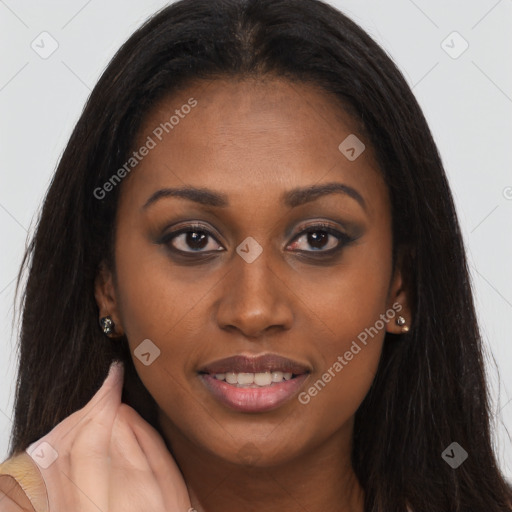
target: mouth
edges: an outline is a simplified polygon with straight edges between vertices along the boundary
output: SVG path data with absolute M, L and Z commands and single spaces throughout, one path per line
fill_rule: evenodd
M 311 368 L 306 365 L 275 354 L 267 354 L 257 357 L 239 355 L 215 361 L 205 366 L 198 371 L 199 376 L 206 387 L 220 402 L 232 409 L 242 412 L 261 412 L 275 409 L 283 404 L 296 394 L 311 372 Z

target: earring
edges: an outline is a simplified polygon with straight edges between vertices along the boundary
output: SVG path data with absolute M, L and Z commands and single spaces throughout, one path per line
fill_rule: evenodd
M 104 334 L 108 336 L 111 336 L 115 331 L 115 325 L 110 315 L 100 318 L 99 322 Z
M 405 333 L 409 331 L 409 327 L 406 325 L 406 321 L 404 317 L 402 316 L 398 316 L 396 319 L 396 324 L 400 326 L 402 326 L 402 333 Z

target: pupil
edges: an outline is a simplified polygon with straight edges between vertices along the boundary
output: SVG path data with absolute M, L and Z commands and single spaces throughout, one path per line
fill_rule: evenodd
M 316 232 L 312 232 L 308 233 L 308 243 L 313 247 L 322 249 L 321 248 L 324 246 L 327 239 L 328 235 L 326 232 L 322 231 L 318 231 Z
M 193 248 L 199 249 L 203 248 L 206 244 L 206 242 L 207 236 L 203 233 L 192 231 L 187 233 L 186 243 Z

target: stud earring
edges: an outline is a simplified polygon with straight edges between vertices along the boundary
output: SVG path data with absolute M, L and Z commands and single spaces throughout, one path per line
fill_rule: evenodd
M 115 331 L 115 325 L 110 315 L 100 318 L 99 322 L 104 334 L 108 336 L 111 336 Z
M 409 331 L 409 327 L 406 325 L 406 321 L 404 317 L 402 316 L 398 316 L 396 319 L 396 324 L 400 326 L 402 326 L 402 333 L 405 333 Z

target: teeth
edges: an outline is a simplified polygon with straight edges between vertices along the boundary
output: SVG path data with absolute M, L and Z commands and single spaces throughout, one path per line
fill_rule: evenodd
M 218 380 L 225 381 L 230 384 L 234 385 L 237 387 L 264 387 L 292 379 L 292 372 L 287 372 L 275 371 L 273 372 L 247 373 L 243 372 L 239 373 L 231 372 L 216 374 L 213 376 Z
M 236 374 L 232 372 L 228 372 L 225 376 L 225 380 L 230 384 L 237 384 L 237 374 Z
M 249 384 L 253 384 L 254 382 L 254 376 L 256 376 L 252 373 L 239 373 L 237 377 L 237 380 L 238 384 L 244 385 Z
M 254 383 L 260 386 L 267 386 L 271 384 L 272 382 L 272 376 L 269 372 L 266 372 L 262 373 L 258 373 L 254 374 Z
M 283 372 L 277 371 L 273 372 L 272 372 L 271 376 L 272 382 L 281 382 L 283 379 Z

